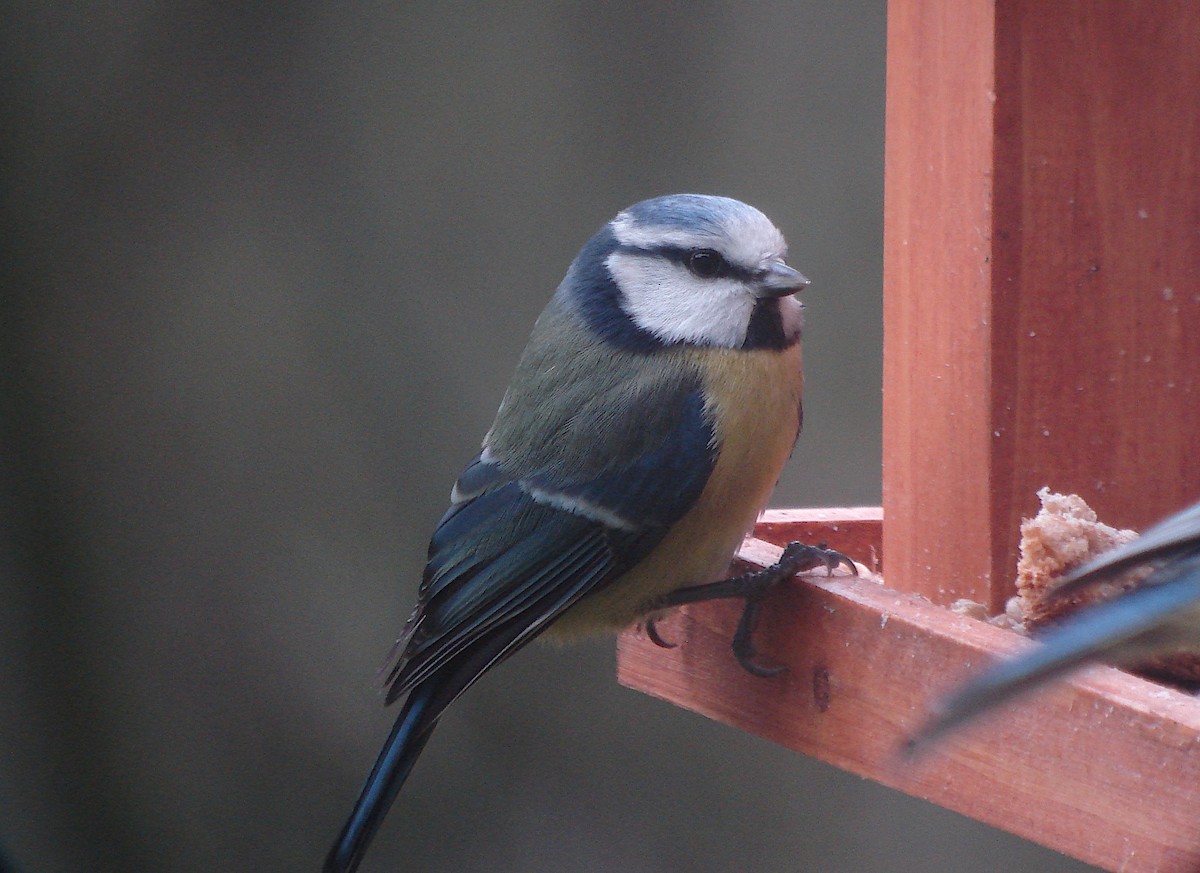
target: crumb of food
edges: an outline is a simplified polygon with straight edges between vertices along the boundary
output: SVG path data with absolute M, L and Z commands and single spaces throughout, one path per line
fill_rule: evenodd
M 1012 596 L 1006 603 L 1005 612 L 987 618 L 988 622 L 993 625 L 1022 633 L 1027 633 L 1021 618 L 1021 614 L 1018 597 Z
M 1013 626 L 1024 632 L 1024 617 L 1019 596 L 1014 595 L 1008 599 L 1003 617 Z
M 1024 628 L 1006 613 L 989 617 L 986 604 L 966 598 L 954 601 L 948 608 L 953 612 L 964 617 L 987 622 L 995 626 L 1026 633 Z M 1015 597 L 1010 599 L 1008 604 L 1011 608 L 1016 601 Z
M 986 606 L 982 603 L 965 598 L 957 600 L 950 604 L 949 609 L 956 614 L 966 617 L 982 621 L 988 619 Z
M 1030 630 L 1112 593 L 1113 588 L 1121 589 L 1135 583 L 1116 583 L 1107 590 L 1089 590 L 1072 597 L 1047 598 L 1046 594 L 1060 578 L 1089 559 L 1136 538 L 1136 531 L 1116 529 L 1099 521 L 1096 514 L 1080 496 L 1054 493 L 1044 486 L 1037 494 L 1042 507 L 1034 518 L 1023 520 L 1021 527 L 1020 558 L 1018 563 L 1016 605 L 1010 604 L 1009 616 Z
M 1054 493 L 1045 487 L 1037 492 L 1042 507 L 1036 517 L 1022 521 L 1017 580 L 1017 595 L 1008 601 L 1005 614 L 988 619 L 995 624 L 1004 619 L 1015 629 L 1026 633 L 1058 620 L 1084 607 L 1140 585 L 1151 572 L 1149 568 L 1132 570 L 1107 582 L 1087 587 L 1068 596 L 1046 596 L 1061 578 L 1088 560 L 1136 538 L 1136 531 L 1114 528 L 1099 521 L 1096 514 L 1080 496 Z M 1186 654 L 1160 656 L 1138 666 L 1137 672 L 1157 678 L 1187 683 L 1200 683 L 1200 657 Z

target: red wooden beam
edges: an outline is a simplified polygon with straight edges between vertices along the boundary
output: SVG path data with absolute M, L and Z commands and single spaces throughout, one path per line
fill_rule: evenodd
M 618 645 L 620 682 L 780 744 L 1106 868 L 1131 873 L 1195 873 L 1200 864 L 1200 707 L 1191 697 L 1108 667 L 1096 667 L 1067 682 L 1017 701 L 947 739 L 913 763 L 903 757 L 902 746 L 925 717 L 928 705 L 966 675 L 999 656 L 1011 654 L 1033 644 L 1015 633 L 955 614 L 918 596 L 890 590 L 875 578 L 823 577 L 818 573 L 784 587 L 771 597 L 755 638 L 761 661 L 786 666 L 786 673 L 768 680 L 747 674 L 728 648 L 741 608 L 737 602 L 696 605 L 679 611 L 659 623 L 663 634 L 682 645 L 661 650 L 636 630 L 622 634 Z M 754 539 L 743 548 L 742 557 L 760 566 L 774 562 L 781 549 Z

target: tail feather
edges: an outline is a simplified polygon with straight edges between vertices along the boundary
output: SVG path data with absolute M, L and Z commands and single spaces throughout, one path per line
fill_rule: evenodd
M 443 665 L 412 689 L 365 783 L 355 807 L 326 859 L 323 873 L 354 873 L 371 841 L 406 780 L 444 710 L 488 669 L 508 656 L 528 639 L 531 623 L 519 616 L 479 640 L 467 650 Z M 561 609 L 541 611 L 554 615 Z
M 368 777 L 352 812 L 325 861 L 324 873 L 351 873 L 356 870 L 371 841 L 407 778 L 436 725 L 437 714 L 430 715 L 432 701 L 439 697 L 436 677 L 413 690 L 407 700 Z

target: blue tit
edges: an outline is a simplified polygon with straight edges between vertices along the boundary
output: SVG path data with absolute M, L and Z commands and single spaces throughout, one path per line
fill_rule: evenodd
M 1155 657 L 1183 653 L 1200 654 L 1200 502 L 1154 525 L 1141 536 L 1086 563 L 1059 581 L 1047 596 L 1059 598 L 1090 589 L 1127 570 L 1145 566 L 1154 570 L 1139 586 L 1073 613 L 1039 638 L 1042 645 L 995 665 L 936 705 L 932 718 L 911 743 L 913 748 L 924 745 L 971 718 L 1023 692 L 1039 686 L 1091 661 L 1100 660 L 1119 666 L 1135 666 Z
M 767 502 L 801 427 L 803 305 L 793 296 L 810 282 L 785 262 L 785 238 L 759 210 L 731 198 L 685 194 L 645 200 L 619 213 L 585 244 L 541 314 L 479 454 L 465 467 L 453 488 L 450 506 L 432 535 L 417 604 L 398 641 L 386 701 L 407 698 L 354 809 L 326 862 L 325 871 L 354 871 L 444 710 L 484 673 L 539 635 L 560 640 L 625 628 L 665 607 L 706 597 L 745 595 L 747 588 L 719 586 L 736 550 Z M 827 551 L 807 563 L 831 562 Z

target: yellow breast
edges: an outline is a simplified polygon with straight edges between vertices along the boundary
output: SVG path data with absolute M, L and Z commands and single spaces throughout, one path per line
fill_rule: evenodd
M 750 351 L 691 348 L 678 353 L 691 357 L 704 378 L 706 401 L 719 451 L 715 468 L 694 507 L 674 525 L 660 545 L 622 577 L 576 604 L 546 631 L 550 639 L 624 628 L 649 612 L 658 598 L 672 590 L 723 579 L 734 553 L 768 501 L 798 433 L 802 382 L 800 345 L 787 349 Z

